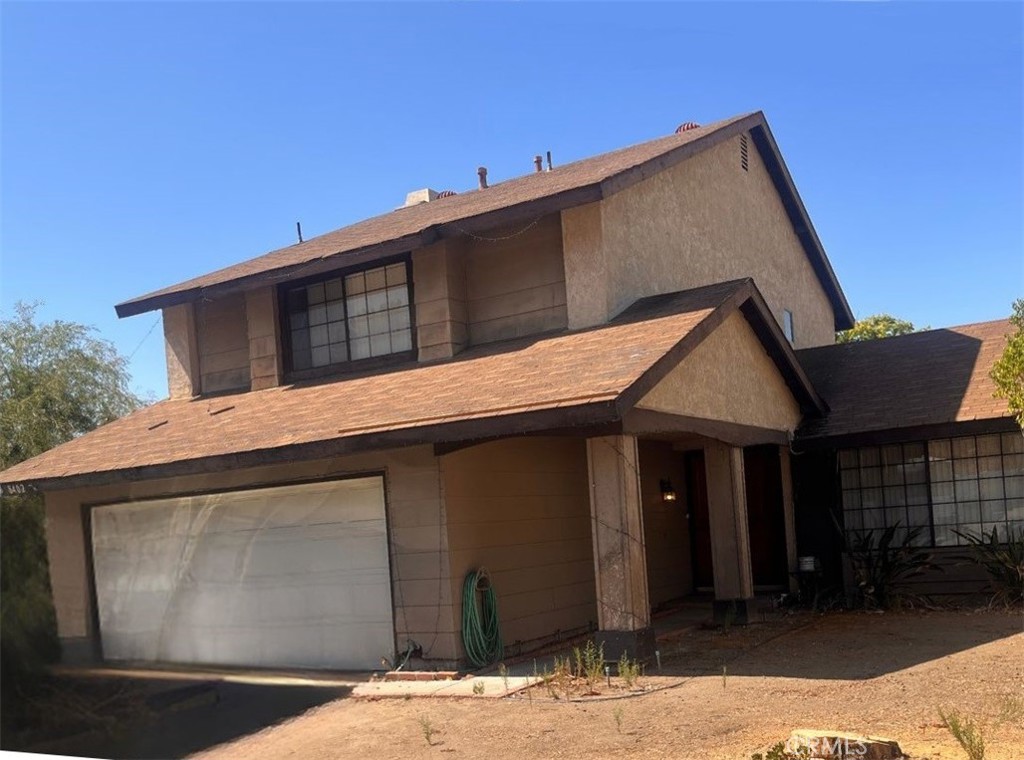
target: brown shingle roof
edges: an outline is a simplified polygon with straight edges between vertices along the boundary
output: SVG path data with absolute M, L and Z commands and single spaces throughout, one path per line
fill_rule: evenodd
M 749 279 L 640 300 L 610 324 L 596 328 L 542 335 L 469 349 L 451 360 L 430 364 L 412 364 L 383 373 L 192 400 L 164 400 L 0 473 L 0 483 L 28 482 L 47 487 L 63 487 L 76 482 L 104 482 L 102 475 L 121 471 L 120 479 L 162 476 L 172 464 L 181 471 L 200 471 L 316 457 L 335 453 L 390 445 L 457 440 L 617 420 L 625 403 L 635 403 L 641 383 L 654 383 L 736 308 L 767 310 Z
M 1007 418 L 1009 414 L 1006 400 L 995 398 L 990 372 L 1005 345 L 1005 338 L 1013 329 L 1008 319 L 920 332 L 897 337 L 800 350 L 797 355 L 811 381 L 830 407 L 826 417 L 806 421 L 796 436 L 803 439 L 853 435 L 867 432 Z
M 533 173 L 484 188 L 393 211 L 118 304 L 117 313 L 123 317 L 210 295 L 218 288 L 235 288 L 242 284 L 278 280 L 327 270 L 427 245 L 443 237 L 495 225 L 511 212 L 534 216 L 597 201 L 741 132 L 751 130 L 808 255 L 836 311 L 837 330 L 852 325 L 852 314 L 789 176 L 761 111 L 725 120 L 560 166 L 549 172 Z

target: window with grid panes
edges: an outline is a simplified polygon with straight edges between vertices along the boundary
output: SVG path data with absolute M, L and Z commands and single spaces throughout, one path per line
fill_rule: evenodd
M 328 278 L 288 289 L 285 294 L 285 303 L 292 370 L 308 370 L 410 351 L 413 347 L 408 270 L 406 261 Z
M 845 450 L 839 452 L 841 496 L 845 529 L 850 536 L 872 529 L 877 531 L 899 523 L 898 540 L 908 528 L 923 527 L 920 542 L 938 546 L 959 545 L 966 543 L 955 531 L 990 534 L 993 529 L 1002 537 L 1009 529 L 1024 529 L 1024 438 L 1016 432 Z

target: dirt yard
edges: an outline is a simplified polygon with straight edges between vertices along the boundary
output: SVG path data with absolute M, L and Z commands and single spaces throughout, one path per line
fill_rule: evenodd
M 724 632 L 692 630 L 676 638 L 661 674 L 647 677 L 648 694 L 624 699 L 576 702 L 552 701 L 542 689 L 512 698 L 337 700 L 289 721 L 203 753 L 204 760 L 247 758 L 397 758 L 420 757 L 495 758 L 503 757 L 598 758 L 618 756 L 745 760 L 801 727 L 839 729 L 896 738 L 910 757 L 952 759 L 966 757 L 938 719 L 937 706 L 957 708 L 986 722 L 987 760 L 1024 757 L 1024 622 L 1019 612 L 916 612 L 879 614 L 841 613 L 790 619 Z

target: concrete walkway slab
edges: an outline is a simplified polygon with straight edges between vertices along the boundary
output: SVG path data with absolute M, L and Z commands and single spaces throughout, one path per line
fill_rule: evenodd
M 369 699 L 386 698 L 436 697 L 467 697 L 502 698 L 518 692 L 534 684 L 539 683 L 539 679 L 529 676 L 509 676 L 505 678 L 497 676 L 469 676 L 464 678 L 426 681 L 413 680 L 399 681 L 371 681 L 357 685 L 352 692 L 352 697 Z

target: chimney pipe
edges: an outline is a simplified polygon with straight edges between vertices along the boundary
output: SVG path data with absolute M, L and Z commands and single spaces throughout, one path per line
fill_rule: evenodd
M 547 167 L 547 171 L 552 171 L 552 158 L 551 151 L 547 151 L 546 153 Z
M 301 227 L 301 222 L 296 222 L 296 227 L 299 244 L 300 243 L 304 242 Z
M 534 157 L 534 162 L 535 172 L 539 173 L 543 171 L 542 158 L 539 154 Z
M 483 166 L 478 167 L 478 171 L 479 189 L 485 189 L 488 187 L 487 178 L 487 168 Z

